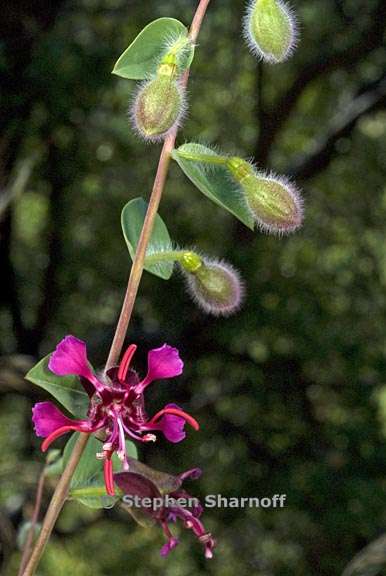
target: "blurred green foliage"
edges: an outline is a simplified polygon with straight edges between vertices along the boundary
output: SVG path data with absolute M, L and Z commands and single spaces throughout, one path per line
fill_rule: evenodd
M 202 479 L 191 486 L 191 493 L 253 496 L 288 495 L 285 510 L 206 510 L 205 522 L 218 539 L 216 558 L 208 563 L 188 532 L 166 562 L 158 556 L 163 539 L 159 532 L 138 527 L 119 510 L 93 511 L 72 502 L 65 507 L 39 570 L 39 575 L 124 576 L 215 574 L 219 575 L 306 576 L 339 574 L 357 551 L 382 533 L 386 519 L 386 302 L 386 118 L 384 90 L 385 47 L 382 43 L 386 18 L 383 0 L 298 0 L 293 2 L 301 23 L 302 41 L 292 60 L 276 67 L 258 66 L 241 39 L 242 0 L 211 2 L 196 53 L 189 90 L 190 113 L 177 142 L 200 141 L 246 157 L 254 155 L 265 167 L 296 176 L 304 191 L 306 214 L 304 229 L 292 237 L 279 238 L 251 232 L 199 193 L 173 163 L 160 212 L 175 242 L 230 260 L 246 278 L 247 296 L 242 312 L 228 319 L 205 317 L 190 301 L 177 274 L 168 283 L 145 273 L 128 339 L 141 344 L 136 367 L 143 370 L 147 349 L 165 341 L 179 347 L 186 367 L 183 377 L 152 388 L 148 395 L 151 408 L 161 407 L 166 400 L 177 400 L 200 420 L 203 429 L 175 447 L 163 441 L 140 450 L 140 457 L 153 466 L 174 473 L 198 465 L 205 471 Z M 79 0 L 45 3 L 41 0 L 26 7 L 24 2 L 6 2 L 5 22 L 20 35 L 5 34 L 0 50 L 3 118 L 1 144 L 6 151 L 0 175 L 3 193 L 16 193 L 8 208 L 1 213 L 2 293 L 0 316 L 1 505 L 0 530 L 5 575 L 15 574 L 20 554 L 14 549 L 18 530 L 31 514 L 35 485 L 43 459 L 31 427 L 31 404 L 46 395 L 19 377 L 38 357 L 51 351 L 62 336 L 70 332 L 88 341 L 93 364 L 104 365 L 129 272 L 130 260 L 120 229 L 120 213 L 124 203 L 137 196 L 148 198 L 161 146 L 143 145 L 128 127 L 127 108 L 135 84 L 110 74 L 114 62 L 145 24 L 160 16 L 173 16 L 188 25 L 196 2 L 189 0 Z M 14 179 L 31 160 L 35 164 L 24 190 L 15 192 Z M 38 11 L 22 20 L 23 10 Z M 15 45 L 25 50 L 20 60 Z

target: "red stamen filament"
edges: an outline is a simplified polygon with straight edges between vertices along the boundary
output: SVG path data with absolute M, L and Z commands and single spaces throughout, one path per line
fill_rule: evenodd
M 48 436 L 43 442 L 41 446 L 41 450 L 44 452 L 48 449 L 52 442 L 57 439 L 57 438 L 70 431 L 76 430 L 80 430 L 82 429 L 78 426 L 72 425 L 66 425 L 57 429 Z
M 129 367 L 133 356 L 137 348 L 136 344 L 131 344 L 127 349 L 121 361 L 118 371 L 118 378 L 120 382 L 124 382 L 126 378 Z
M 105 483 L 106 491 L 108 495 L 113 496 L 115 495 L 113 477 L 113 468 L 111 459 L 111 455 L 107 456 L 104 462 L 104 479 Z
M 155 424 L 160 417 L 165 414 L 171 414 L 182 417 L 184 419 L 197 431 L 198 431 L 200 427 L 198 422 L 191 416 L 182 410 L 175 408 L 165 408 L 160 411 L 152 418 L 148 424 L 149 425 Z

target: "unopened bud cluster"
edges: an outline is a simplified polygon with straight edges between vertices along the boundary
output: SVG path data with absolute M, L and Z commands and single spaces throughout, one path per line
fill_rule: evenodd
M 131 111 L 132 123 L 137 132 L 147 141 L 157 141 L 163 139 L 169 131 L 178 126 L 186 111 L 186 103 L 185 90 L 179 80 L 179 50 L 184 51 L 184 45 L 176 40 L 162 58 L 154 77 L 143 83 L 140 87 L 134 99 Z
M 282 62 L 288 58 L 296 45 L 297 35 L 296 21 L 292 11 L 283 0 L 252 0 L 249 5 L 244 23 L 244 33 L 252 52 L 256 54 L 262 59 L 270 63 L 278 63 Z

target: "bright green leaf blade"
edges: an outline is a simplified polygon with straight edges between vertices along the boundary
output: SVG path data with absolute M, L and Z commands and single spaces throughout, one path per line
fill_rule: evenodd
M 72 414 L 78 418 L 85 418 L 89 404 L 89 398 L 82 388 L 78 378 L 75 376 L 57 376 L 48 369 L 48 365 L 50 354 L 36 364 L 27 374 L 25 378 L 36 385 L 44 389 L 52 395 L 57 400 Z
M 112 73 L 127 79 L 139 80 L 147 78 L 155 73 L 166 42 L 171 38 L 181 36 L 187 36 L 188 30 L 182 23 L 175 19 L 171 18 L 159 18 L 146 26 L 118 59 L 113 69 Z M 181 72 L 190 65 L 193 57 L 193 47 L 183 61 L 179 62 L 181 68 Z
M 96 453 L 102 451 L 102 443 L 91 435 L 77 467 L 71 481 L 70 488 L 70 497 L 79 501 L 83 504 L 91 508 L 110 508 L 118 501 L 118 496 L 113 497 L 106 494 L 103 473 L 103 461 L 96 459 Z M 79 434 L 75 432 L 67 443 L 63 455 L 63 466 L 65 467 L 71 454 Z M 127 455 L 133 458 L 137 458 L 137 451 L 136 447 L 132 442 L 127 440 L 126 443 Z M 121 471 L 122 464 L 115 453 L 112 458 L 114 471 Z
M 93 436 L 90 436 L 88 442 L 72 478 L 70 486 L 70 497 L 75 498 L 85 505 L 91 508 L 108 508 L 112 507 L 117 499 L 106 494 L 103 476 L 103 462 L 96 458 L 96 453 L 102 451 L 102 443 Z M 79 434 L 75 432 L 65 446 L 63 458 L 63 467 L 65 467 L 73 450 Z M 87 492 L 96 492 L 98 487 L 102 488 L 102 495 L 98 496 L 87 494 Z M 73 492 L 75 490 L 82 491 L 80 495 L 75 496 Z
M 220 165 L 205 165 L 201 162 L 194 160 L 188 160 L 182 156 L 181 152 L 186 154 L 218 156 L 214 151 L 200 144 L 192 143 L 187 143 L 174 150 L 172 154 L 173 159 L 177 162 L 184 173 L 195 185 L 201 192 L 218 205 L 226 209 L 252 230 L 254 229 L 254 220 L 241 194 L 237 189 L 237 185 L 232 183 L 229 173 L 225 167 Z
M 147 207 L 147 203 L 141 198 L 136 198 L 127 203 L 122 211 L 121 220 L 122 228 L 131 258 L 134 258 L 136 250 L 146 213 Z M 151 238 L 148 246 L 147 253 L 149 254 L 163 250 L 172 250 L 172 245 L 171 240 L 166 226 L 160 216 L 157 214 Z M 170 278 L 173 272 L 173 262 L 158 262 L 154 264 L 145 264 L 145 270 L 153 274 L 166 280 Z

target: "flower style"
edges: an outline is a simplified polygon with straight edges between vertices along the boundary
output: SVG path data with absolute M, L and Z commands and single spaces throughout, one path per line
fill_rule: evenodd
M 149 419 L 146 413 L 144 403 L 144 391 L 153 380 L 170 378 L 180 375 L 183 370 L 183 363 L 179 356 L 178 350 L 166 344 L 159 348 L 150 350 L 148 354 L 148 371 L 144 379 L 140 380 L 136 372 L 129 366 L 137 347 L 133 344 L 129 346 L 119 365 L 108 370 L 105 376 L 96 376 L 88 361 L 86 343 L 70 335 L 63 339 L 52 354 L 49 361 L 48 369 L 58 376 L 77 375 L 90 399 L 89 407 L 86 419 L 76 420 L 67 417 L 51 402 L 39 402 L 33 408 L 33 420 L 37 436 L 44 437 L 41 450 L 46 451 L 52 442 L 69 431 L 92 433 L 103 429 L 105 434 L 102 452 L 97 454 L 98 458 L 104 461 L 104 474 L 106 490 L 109 495 L 114 495 L 112 456 L 115 451 L 122 462 L 123 470 L 129 470 L 125 441 L 126 435 L 140 442 L 156 441 L 156 436 L 151 432 L 160 430 L 171 443 L 181 442 L 185 437 L 184 425 L 187 421 L 195 430 L 200 429 L 197 421 L 175 404 L 168 404 Z
M 137 461 L 130 458 L 130 472 L 123 472 L 114 474 L 114 481 L 122 492 L 126 495 L 137 500 L 139 507 L 127 507 L 128 511 L 136 518 L 136 514 L 142 514 L 147 518 L 160 524 L 167 539 L 160 551 L 161 556 L 165 557 L 179 544 L 179 540 L 170 532 L 169 523 L 176 523 L 177 517 L 181 520 L 186 528 L 191 529 L 200 542 L 204 547 L 206 558 L 211 559 L 216 543 L 211 533 L 207 532 L 200 519 L 203 509 L 198 500 L 190 496 L 181 486 L 186 479 L 198 479 L 201 475 L 201 469 L 195 468 L 175 476 L 156 471 Z M 185 502 L 192 502 L 191 508 L 185 507 L 178 504 L 178 499 L 184 499 Z M 154 505 L 144 507 L 139 504 L 149 498 Z M 169 495 L 167 500 L 165 494 Z

